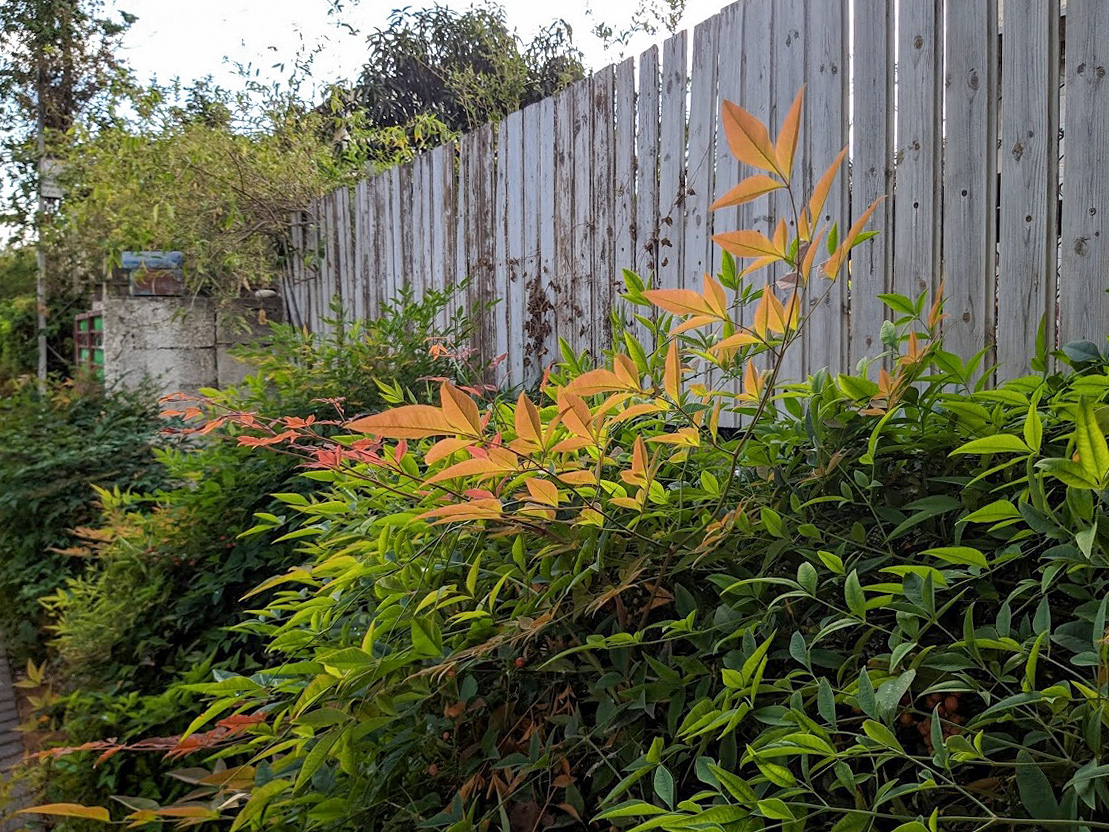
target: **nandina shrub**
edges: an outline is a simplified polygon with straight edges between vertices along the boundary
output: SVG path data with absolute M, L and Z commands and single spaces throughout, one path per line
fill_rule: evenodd
M 797 240 L 742 231 L 718 238 L 725 249 L 760 266 L 784 260 L 796 273 L 783 301 L 776 286 L 746 286 L 731 257 L 702 290 L 647 290 L 631 275 L 627 299 L 661 311 L 642 320 L 649 343 L 623 332 L 605 365 L 582 372 L 577 357 L 549 377 L 538 400 L 487 401 L 444 383 L 437 405 L 410 404 L 352 422 L 322 453 L 310 425 L 284 438 L 281 422 L 250 422 L 256 441 L 304 455 L 322 467 L 307 475 L 325 491 L 286 498 L 288 517 L 260 516 L 258 532 L 285 532 L 295 512 L 303 562 L 257 587 L 255 609 L 238 629 L 267 637 L 271 658 L 264 669 L 197 687 L 211 698 L 178 748 L 207 749 L 228 769 L 182 805 L 132 813 L 138 823 L 186 810 L 201 819 L 235 816 L 234 828 L 521 830 L 576 828 L 966 832 L 988 828 L 1108 828 L 1103 733 L 1109 715 L 1105 491 L 1108 481 L 1109 364 L 1094 345 L 1074 345 L 1052 357 L 1041 343 L 1033 374 L 990 390 L 978 355 L 965 362 L 941 347 L 942 301 L 885 296 L 894 318 L 881 335 L 886 352 L 851 375 L 817 374 L 802 385 L 776 386 L 781 359 L 806 323 L 808 297 L 836 275 L 863 228 L 853 227 L 818 268 L 812 204 L 802 203 Z M 787 185 L 796 121 L 793 111 L 776 145 L 750 116 L 731 106 L 724 115 L 736 155 Z M 762 179 L 744 182 L 729 199 L 740 199 L 768 186 Z M 54 813 L 107 810 L 46 807 Z M 720 430 L 725 414 L 739 429 Z
M 237 620 L 242 595 L 261 580 L 298 562 L 297 543 L 241 534 L 256 523 L 255 515 L 288 517 L 291 529 L 299 523 L 272 494 L 288 499 L 318 491 L 321 486 L 301 476 L 302 459 L 294 455 L 256 452 L 240 424 L 248 413 L 294 425 L 312 425 L 322 438 L 339 432 L 345 419 L 386 408 L 403 389 L 423 401 L 446 376 L 463 383 L 472 372 L 467 355 L 454 346 L 466 339 L 470 324 L 464 311 L 451 309 L 452 295 L 435 292 L 418 301 L 405 292 L 377 319 L 354 323 L 335 319 L 329 334 L 320 336 L 286 325 L 273 326 L 265 345 L 246 346 L 239 354 L 256 368 L 239 389 L 207 392 L 204 400 L 167 403 L 168 435 L 186 439 L 156 453 L 163 487 L 89 490 L 100 520 L 70 536 L 68 561 L 79 568 L 55 575 L 38 600 L 49 628 L 48 659 L 55 698 L 38 727 L 52 729 L 51 745 L 120 744 L 179 733 L 187 726 L 198 695 L 182 687 L 219 673 L 249 673 L 258 668 L 263 645 L 256 636 L 227 629 Z M 190 790 L 156 774 L 177 768 L 149 756 L 109 755 L 93 768 L 98 752 L 47 757 L 38 774 L 47 800 L 98 802 L 124 792 L 142 800 L 169 800 Z M 180 416 L 194 406 L 238 414 L 201 433 L 181 428 Z M 83 828 L 80 821 L 70 819 L 66 828 Z

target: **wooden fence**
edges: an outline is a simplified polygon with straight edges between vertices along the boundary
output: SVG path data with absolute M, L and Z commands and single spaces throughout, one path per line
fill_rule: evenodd
M 1070 0 L 1062 15 L 1057 0 L 1004 0 L 1003 26 L 994 0 L 741 0 L 687 32 L 551 97 L 396 168 L 319 200 L 298 220 L 285 293 L 294 319 L 318 329 L 329 298 L 339 294 L 350 317 L 371 316 L 406 283 L 418 293 L 470 278 L 469 301 L 500 300 L 480 322 L 477 343 L 486 357 L 504 354 L 508 383 L 530 382 L 555 356 L 559 334 L 578 349 L 602 350 L 625 267 L 651 277 L 657 287 L 699 286 L 702 274 L 720 264 L 712 233 L 752 226 L 769 233 L 784 205 L 780 194 L 713 214 L 708 205 L 741 177 L 720 130 L 720 101 L 732 99 L 777 129 L 801 83 L 808 83 L 800 155 L 801 186 L 808 187 L 850 139 L 850 167 L 827 202 L 825 219 L 845 227 L 878 196 L 888 195 L 870 225 L 882 233 L 853 254 L 850 280 L 841 280 L 813 315 L 812 324 L 786 371 L 792 378 L 825 366 L 837 371 L 881 350 L 877 336 L 885 315 L 878 292 L 931 293 L 945 280 L 950 348 L 964 356 L 990 346 L 1008 376 L 1026 367 L 1042 317 L 1053 343 L 1088 337 L 1100 343 L 1109 328 L 1109 235 L 1100 237 L 1109 200 L 1109 1 Z

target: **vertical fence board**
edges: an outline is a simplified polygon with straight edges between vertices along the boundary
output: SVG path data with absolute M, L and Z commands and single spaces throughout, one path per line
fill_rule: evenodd
M 611 65 L 594 75 L 591 106 L 593 119 L 592 194 L 593 257 L 591 279 L 593 295 L 592 330 L 592 353 L 597 360 L 610 345 L 611 339 L 610 319 L 615 291 L 614 254 L 615 161 L 614 157 L 615 129 L 613 108 L 615 71 Z
M 496 140 L 496 152 L 494 161 L 495 200 L 491 217 L 494 224 L 494 248 L 495 254 L 493 262 L 494 289 L 490 299 L 497 302 L 493 308 L 495 359 L 503 359 L 494 375 L 497 380 L 508 377 L 507 357 L 509 346 L 510 316 L 508 310 L 509 300 L 508 203 L 508 165 L 505 158 L 508 152 L 508 139 L 507 120 L 503 120 L 497 125 Z
M 941 91 L 942 0 L 917 0 L 900 4 L 898 41 L 896 177 L 894 187 L 894 225 L 896 245 L 893 269 L 893 290 L 910 298 L 933 289 L 938 271 L 937 248 L 940 238 L 938 184 L 941 172 L 937 160 L 942 144 L 940 95 Z
M 771 87 L 770 115 L 769 122 L 773 135 L 778 136 L 792 104 L 806 77 L 807 44 L 813 33 L 806 28 L 804 0 L 773 0 Z M 799 382 L 805 378 L 805 351 L 802 342 L 795 342 L 787 351 L 781 362 L 778 379 L 785 382 Z M 793 215 L 790 193 L 783 189 L 771 194 L 772 227 L 777 228 L 779 223 L 785 221 L 790 239 L 796 234 L 796 224 Z M 795 196 L 802 193 L 803 146 L 799 143 L 792 174 L 791 191 Z M 777 283 L 789 273 L 790 269 L 784 264 L 776 264 L 769 269 L 767 276 Z M 785 304 L 793 289 L 781 289 L 776 284 L 774 290 Z M 819 281 L 812 287 L 819 292 L 824 288 Z
M 525 341 L 524 337 L 525 305 L 524 233 L 523 222 L 523 115 L 520 110 L 505 117 L 504 145 L 498 148 L 498 181 L 501 181 L 500 166 L 505 165 L 504 178 L 506 193 L 505 216 L 506 250 L 506 294 L 503 294 L 507 327 L 506 351 L 508 356 L 506 361 L 509 386 L 516 387 L 523 383 Z
M 651 47 L 639 58 L 639 81 L 636 142 L 636 256 L 634 268 L 644 281 L 650 281 L 656 285 L 659 226 L 659 182 L 658 178 L 660 127 L 660 91 L 658 47 Z
M 854 41 L 852 56 L 854 146 L 852 152 L 850 187 L 850 206 L 852 221 L 877 199 L 892 193 L 893 180 L 894 102 L 894 44 L 895 0 L 855 0 Z M 882 350 L 879 333 L 886 311 L 877 294 L 892 290 L 891 272 L 894 243 L 892 201 L 886 198 L 876 209 L 871 219 L 870 227 L 881 232 L 851 254 L 849 364 L 853 365 L 862 358 L 878 354 Z M 846 181 L 848 174 L 846 165 L 839 175 Z
M 1068 0 L 1067 9 L 1065 58 L 1066 62 L 1065 165 L 1062 217 L 1062 265 L 1060 281 L 1060 342 L 1088 338 L 1103 347 L 1109 316 L 1109 296 L 1104 292 L 1109 279 L 1109 237 L 1104 236 L 1104 218 L 1109 208 L 1106 191 L 1109 186 L 1106 164 L 1109 159 L 1109 81 L 1106 77 L 1106 67 L 1109 63 L 1109 4 L 1101 0 Z
M 311 329 L 315 332 L 323 332 L 323 300 L 325 292 L 325 281 L 323 273 L 323 253 L 321 244 L 323 203 L 320 198 L 310 203 L 308 213 L 308 223 L 306 231 L 307 250 L 311 263 L 310 272 L 313 276 L 311 287 Z
M 402 202 L 402 184 L 401 169 L 397 167 L 389 171 L 389 211 L 391 219 L 390 230 L 389 274 L 386 285 L 387 289 L 387 297 L 389 301 L 394 301 L 403 285 L 403 244 L 402 219 L 403 215 Z
M 537 201 L 539 236 L 539 255 L 536 268 L 536 295 L 532 302 L 537 325 L 534 370 L 540 375 L 557 356 L 557 334 L 554 327 L 555 308 L 552 282 L 557 268 L 556 253 L 556 202 L 553 184 L 557 182 L 556 158 L 557 125 L 554 99 L 549 98 L 539 103 L 538 131 L 539 191 Z
M 732 154 L 723 130 L 721 118 L 721 108 L 724 101 L 730 101 L 743 107 L 743 65 L 742 42 L 744 0 L 722 9 L 720 15 L 718 70 L 718 100 L 714 115 L 716 160 L 713 190 L 710 201 L 720 197 L 740 181 L 742 175 L 739 163 Z M 739 229 L 739 207 L 730 207 L 714 211 L 712 217 L 712 229 L 715 234 Z M 713 274 L 720 270 L 722 249 L 713 246 Z
M 687 73 L 687 43 L 686 32 L 682 31 L 666 40 L 663 47 L 659 179 L 659 213 L 658 286 L 664 288 L 676 288 L 684 285 L 684 274 L 682 249 L 684 224 L 686 127 Z
M 411 242 L 405 265 L 408 281 L 416 300 L 423 299 L 427 278 L 424 255 L 428 248 L 429 241 L 425 240 L 427 230 L 424 215 L 427 204 L 427 169 L 428 155 L 424 153 L 417 156 L 405 167 L 410 173 L 411 178 L 410 217 L 407 224 Z
M 709 207 L 714 200 L 715 137 L 718 114 L 717 90 L 718 84 L 717 58 L 720 47 L 720 14 L 698 25 L 694 30 L 690 100 L 683 250 L 687 284 L 694 288 L 700 288 L 702 274 L 712 270 L 712 217 Z
M 575 323 L 572 305 L 575 230 L 574 223 L 574 183 L 573 144 L 576 90 L 572 87 L 561 93 L 555 100 L 554 162 L 555 166 L 554 189 L 555 251 L 551 287 L 554 306 L 554 327 L 556 336 L 570 341 Z
M 808 7 L 807 29 L 811 34 L 806 44 L 807 80 L 805 113 L 802 129 L 805 152 L 800 167 L 802 193 L 808 194 L 849 140 L 848 106 L 849 78 L 848 64 L 849 20 L 847 0 L 822 0 Z M 808 329 L 804 335 L 806 371 L 810 373 L 825 367 L 834 373 L 842 372 L 846 360 L 848 336 L 848 275 L 843 275 L 832 285 L 818 275 L 810 280 L 809 295 L 813 303 L 823 298 L 823 302 L 808 311 Z M 821 216 L 813 218 L 814 225 L 828 228 L 834 223 L 841 229 L 848 229 L 848 166 L 842 164 Z
M 1057 235 L 1059 11 L 1059 0 L 1005 0 L 1006 15 L 1001 73 L 1001 183 L 999 238 L 997 355 L 1000 379 L 1019 377 L 1029 368 L 1041 319 L 1045 321 L 1047 345 L 1055 344 L 1055 319 Z
M 489 309 L 488 304 L 495 296 L 495 272 L 494 267 L 496 238 L 494 224 L 495 180 L 495 135 L 492 126 L 487 125 L 462 138 L 462 162 L 466 177 L 466 227 L 468 244 L 464 250 L 469 259 L 467 273 L 471 280 L 471 305 L 477 308 L 476 335 L 475 339 L 483 362 L 486 366 L 494 360 L 496 353 L 495 320 L 496 307 Z
M 573 155 L 572 162 L 574 173 L 573 197 L 574 213 L 573 237 L 574 245 L 574 261 L 569 296 L 565 299 L 573 314 L 573 319 L 566 333 L 567 339 L 577 353 L 592 349 L 592 329 L 595 324 L 591 277 L 593 266 L 594 228 L 592 214 L 593 128 L 592 81 L 588 79 L 574 85 Z
M 997 137 L 996 130 L 997 84 L 997 0 L 983 0 L 977 3 L 949 3 L 947 8 L 945 62 L 945 158 L 943 168 L 943 269 L 947 314 L 945 348 L 965 358 L 993 344 L 996 256 Z
M 614 192 L 615 205 L 614 224 L 614 268 L 615 282 L 618 287 L 623 286 L 622 269 L 635 269 L 636 229 L 635 176 L 636 122 L 635 62 L 633 58 L 628 58 L 617 66 L 615 77 L 615 109 Z
M 385 298 L 384 281 L 386 258 L 385 250 L 387 243 L 388 226 L 386 189 L 388 177 L 382 173 L 370 180 L 370 201 L 372 208 L 370 229 L 373 236 L 373 256 L 370 263 L 369 305 L 371 317 L 380 316 Z
M 523 110 L 522 162 L 523 166 L 523 221 L 521 277 L 523 300 L 522 383 L 529 384 L 537 380 L 544 340 L 543 324 L 547 315 L 542 301 L 543 295 L 540 260 L 540 205 L 546 190 L 541 185 L 541 108 L 537 103 Z

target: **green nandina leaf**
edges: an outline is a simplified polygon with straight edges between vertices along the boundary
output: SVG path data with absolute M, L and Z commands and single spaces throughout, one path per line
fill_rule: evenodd
M 863 731 L 868 737 L 889 749 L 896 751 L 902 754 L 906 752 L 891 730 L 880 723 L 869 719 L 864 721 L 863 726 Z
M 866 617 L 866 604 L 865 597 L 858 578 L 857 571 L 853 570 L 846 579 L 844 590 L 845 599 L 848 609 L 859 618 L 865 621 Z
M 1096 418 L 1092 404 L 1089 400 L 1081 398 L 1076 410 L 1076 424 L 1074 436 L 1081 466 L 1091 480 L 1100 484 L 1109 470 L 1109 446 Z
M 876 700 L 880 714 L 887 720 L 899 707 L 902 699 L 908 692 L 917 673 L 915 669 L 910 669 L 894 679 L 887 680 L 880 685 L 876 692 Z
M 802 586 L 809 595 L 815 596 L 817 591 L 818 581 L 818 576 L 815 567 L 807 561 L 803 561 L 798 568 L 797 579 L 798 583 Z
M 1019 453 L 1026 454 L 1032 451 L 1023 440 L 1012 434 L 997 434 L 992 436 L 984 437 L 967 442 L 951 453 L 951 455 L 966 454 Z
M 853 811 L 845 814 L 838 820 L 832 828 L 830 832 L 864 832 L 870 827 L 873 817 L 871 813 Z
M 1084 489 L 1096 489 L 1098 484 L 1090 478 L 1086 470 L 1080 463 L 1064 458 L 1048 458 L 1036 461 L 1036 467 L 1054 477 L 1069 486 Z
M 1006 520 L 1019 519 L 1021 516 L 1020 512 L 1010 500 L 1001 499 L 993 502 L 961 518 L 961 522 L 994 523 L 1002 522 Z
M 835 697 L 833 689 L 827 677 L 821 676 L 818 683 L 817 700 L 818 711 L 823 720 L 834 729 L 837 727 L 837 718 L 835 702 Z
M 640 800 L 629 800 L 612 807 L 595 816 L 594 820 L 606 820 L 624 818 L 667 814 L 666 810 Z
M 656 768 L 653 781 L 654 789 L 656 796 L 670 809 L 674 809 L 675 791 L 675 784 L 673 776 L 665 766 L 660 765 Z
M 1021 800 L 1030 817 L 1039 820 L 1061 819 L 1060 808 L 1050 783 L 1041 765 L 1036 763 L 1028 751 L 1021 749 L 1017 755 L 1016 783 Z
M 410 627 L 413 653 L 419 657 L 428 658 L 437 658 L 441 656 L 443 651 L 442 637 L 438 625 L 429 618 L 413 618 Z
M 984 568 L 988 565 L 985 557 L 982 552 L 972 547 L 960 546 L 946 546 L 942 547 L 936 547 L 924 550 L 922 554 L 931 555 L 952 564 L 958 565 L 975 566 Z
M 858 686 L 857 702 L 858 706 L 864 713 L 873 718 L 878 716 L 877 704 L 876 700 L 875 691 L 867 670 L 864 667 L 860 674 Z
M 796 817 L 785 802 L 777 798 L 767 798 L 769 799 L 759 800 L 756 805 L 758 812 L 764 817 L 775 820 L 790 821 L 796 820 Z
M 1041 447 L 1043 430 L 1041 420 L 1038 409 L 1038 401 L 1035 400 L 1031 402 L 1023 427 L 1023 433 L 1025 442 L 1033 452 L 1039 452 Z

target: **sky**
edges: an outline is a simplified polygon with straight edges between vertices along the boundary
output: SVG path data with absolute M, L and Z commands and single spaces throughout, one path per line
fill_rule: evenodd
M 356 78 L 366 32 L 385 25 L 393 8 L 432 5 L 431 0 L 345 0 L 341 18 L 359 31 L 355 36 L 337 25 L 336 17 L 328 14 L 331 3 L 327 0 L 112 0 L 112 5 L 139 17 L 124 39 L 125 54 L 140 78 L 166 82 L 177 76 L 185 82 L 210 75 L 226 87 L 235 85 L 234 63 L 250 64 L 272 80 L 282 77 L 273 64 L 291 60 L 305 44 L 325 44 L 315 61 L 314 75 L 322 81 Z M 501 0 L 509 23 L 526 40 L 559 16 L 572 26 L 575 38 L 591 68 L 597 69 L 622 57 L 619 52 L 606 52 L 602 43 L 590 33 L 599 16 L 614 27 L 628 23 L 639 0 L 561 0 L 557 4 L 529 0 Z M 688 0 L 683 25 L 690 27 L 718 11 L 727 0 Z M 625 50 L 628 55 L 637 53 L 663 37 L 641 35 Z M 469 0 L 445 0 L 442 4 L 461 10 L 471 5 Z

